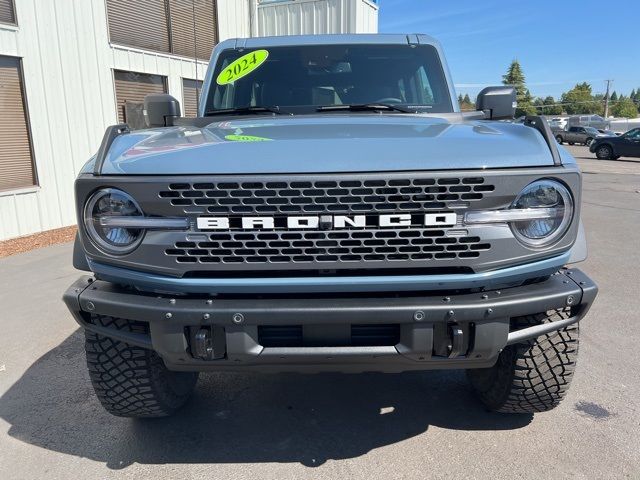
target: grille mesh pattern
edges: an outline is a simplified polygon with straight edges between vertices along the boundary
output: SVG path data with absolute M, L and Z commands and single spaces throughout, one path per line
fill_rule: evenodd
M 166 254 L 175 258 L 178 263 L 286 263 L 291 262 L 306 263 L 406 261 L 413 260 L 443 260 L 477 258 L 481 251 L 490 249 L 490 243 L 483 243 L 479 237 L 470 236 L 458 237 L 446 237 L 443 230 L 412 228 L 407 229 L 312 232 L 230 232 L 209 234 L 209 241 L 192 242 L 179 240 L 172 248 L 166 250 Z
M 171 183 L 166 190 L 159 191 L 159 196 L 166 199 L 173 206 L 189 207 L 194 206 L 205 207 L 209 213 L 228 214 L 352 213 L 361 212 L 415 212 L 447 208 L 447 202 L 456 201 L 472 202 L 482 200 L 485 193 L 494 191 L 494 185 L 487 184 L 482 177 L 446 178 L 385 179 L 332 181 L 328 180 L 308 181 L 228 182 L 204 183 Z

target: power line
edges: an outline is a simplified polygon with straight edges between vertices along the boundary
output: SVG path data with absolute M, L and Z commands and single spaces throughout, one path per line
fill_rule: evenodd
M 536 108 L 541 108 L 557 106 L 573 105 L 582 104 L 587 104 L 600 103 L 604 101 L 604 99 L 595 99 L 593 100 L 584 101 L 564 102 L 559 102 L 550 104 L 538 105 L 531 105 Z M 609 101 L 610 104 L 615 104 L 630 100 L 626 98 L 622 100 Z M 640 105 L 640 100 L 630 99 L 634 103 Z

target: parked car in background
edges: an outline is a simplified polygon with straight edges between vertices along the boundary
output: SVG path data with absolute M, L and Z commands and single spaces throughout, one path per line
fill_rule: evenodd
M 606 129 L 597 129 L 600 134 L 598 138 L 604 137 L 608 137 L 617 136 L 621 135 L 621 133 Z
M 610 123 L 606 119 L 599 115 L 579 115 L 577 116 L 572 116 L 568 118 L 567 123 L 568 126 L 585 126 L 592 127 L 598 129 L 610 129 Z
M 595 153 L 598 159 L 617 159 L 622 156 L 635 157 L 640 157 L 640 128 L 636 128 L 627 132 L 620 136 L 606 137 L 597 138 L 590 146 L 590 152 Z
M 565 118 L 556 117 L 548 120 L 549 125 L 552 129 L 554 128 L 563 129 L 566 127 L 567 123 L 567 119 Z
M 571 126 L 567 126 L 569 127 L 563 130 L 557 129 L 552 129 L 553 132 L 556 139 L 559 144 L 565 143 L 569 143 L 569 145 L 577 144 L 583 144 L 589 146 L 593 141 L 595 139 L 601 135 L 599 131 L 593 127 Z

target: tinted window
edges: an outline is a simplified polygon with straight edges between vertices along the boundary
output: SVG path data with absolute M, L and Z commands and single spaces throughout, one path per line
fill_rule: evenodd
M 452 105 L 444 75 L 436 50 L 432 46 L 386 45 L 318 45 L 268 48 L 268 57 L 262 64 L 234 82 L 222 85 L 217 84 L 218 75 L 231 63 L 242 56 L 249 54 L 252 50 L 226 50 L 221 53 L 214 71 L 206 105 L 206 111 L 251 106 L 278 106 L 294 113 L 309 113 L 315 111 L 318 106 L 375 103 L 390 103 L 411 107 L 428 112 L 452 112 Z
M 625 134 L 625 137 L 629 139 L 640 139 L 640 129 L 633 129 L 635 130 L 631 130 Z

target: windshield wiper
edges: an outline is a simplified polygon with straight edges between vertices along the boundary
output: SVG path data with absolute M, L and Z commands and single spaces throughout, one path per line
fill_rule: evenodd
M 404 113 L 417 113 L 415 110 L 393 104 L 381 103 L 369 103 L 365 104 L 356 104 L 334 105 L 328 105 L 317 107 L 317 112 L 332 111 L 370 111 L 383 110 L 396 111 Z
M 239 115 L 243 115 L 255 113 L 262 113 L 266 112 L 271 113 L 282 115 L 293 115 L 290 113 L 281 111 L 280 106 L 246 106 L 242 107 L 212 110 L 205 112 L 205 116 L 224 115 L 235 114 Z

